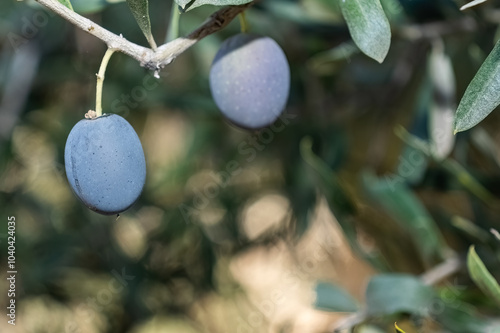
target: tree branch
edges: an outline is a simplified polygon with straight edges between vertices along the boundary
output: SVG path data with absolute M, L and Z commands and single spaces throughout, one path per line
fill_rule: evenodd
M 51 10 L 77 27 L 100 39 L 107 44 L 108 48 L 121 52 L 139 61 L 141 65 L 152 70 L 157 70 L 172 62 L 178 56 L 184 52 L 203 38 L 220 30 L 227 26 L 237 15 L 253 5 L 253 2 L 240 6 L 231 6 L 218 11 L 208 18 L 206 22 L 197 29 L 185 37 L 181 37 L 158 47 L 156 51 L 136 44 L 127 40 L 123 36 L 119 36 L 113 33 L 90 20 L 67 8 L 56 0 L 36 0 L 37 2 Z

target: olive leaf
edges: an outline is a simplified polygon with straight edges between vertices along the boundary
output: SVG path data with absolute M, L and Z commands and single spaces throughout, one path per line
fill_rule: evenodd
M 415 245 L 419 251 L 424 261 L 431 262 L 437 257 L 441 257 L 446 247 L 444 241 L 435 221 L 415 194 L 410 189 L 406 184 L 398 179 L 385 178 L 378 178 L 372 171 L 367 171 L 362 174 L 362 185 L 368 198 L 375 204 L 381 208 L 403 227 L 407 230 Z
M 379 0 L 372 0 L 368 1 L 362 0 L 340 0 L 340 6 L 353 40 L 363 53 L 381 63 L 385 58 L 389 49 L 391 41 L 391 32 L 390 25 Z
M 460 10 L 464 10 L 478 5 L 483 3 L 487 1 L 488 0 L 475 0 L 466 4 L 461 7 L 460 6 Z
M 455 114 L 454 129 L 455 133 L 467 130 L 475 126 L 490 114 L 500 103 L 500 94 L 498 93 L 500 89 L 500 41 L 495 46 L 484 62 L 467 88 Z
M 455 77 L 450 57 L 444 51 L 444 45 L 442 41 L 434 43 L 432 50 L 429 57 L 429 64 L 428 69 L 433 88 L 432 101 L 429 107 L 429 126 L 428 130 L 430 135 L 430 146 L 433 157 L 438 160 L 443 160 L 450 154 L 454 147 L 455 141 L 455 137 L 453 134 L 453 125 L 454 111 L 456 106 L 455 101 Z
M 241 5 L 252 2 L 254 0 L 175 0 L 178 5 L 182 8 L 183 11 L 187 11 L 203 5 L 225 6 L 234 5 Z
M 157 47 L 152 34 L 149 13 L 149 9 L 148 0 L 127 0 L 127 3 L 133 14 L 139 26 L 146 38 L 148 42 L 154 50 Z
M 467 267 L 470 275 L 472 279 L 479 288 L 487 295 L 488 295 L 500 305 L 500 287 L 498 283 L 488 270 L 479 256 L 475 250 L 474 246 L 470 246 L 467 258 Z
M 372 316 L 389 315 L 400 313 L 423 314 L 432 303 L 435 294 L 432 288 L 426 285 L 418 278 L 414 276 L 405 274 L 382 274 L 375 276 L 369 281 L 366 292 L 367 313 Z
M 71 10 L 74 11 L 74 10 L 70 1 L 71 0 L 58 0 L 59 2 Z
M 318 282 L 315 287 L 316 299 L 314 305 L 317 308 L 321 310 L 335 312 L 354 312 L 358 310 L 358 306 L 356 300 L 349 294 L 343 289 L 336 285 L 326 282 Z

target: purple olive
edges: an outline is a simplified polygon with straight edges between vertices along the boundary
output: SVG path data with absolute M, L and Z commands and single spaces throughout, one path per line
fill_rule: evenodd
M 74 126 L 68 137 L 65 148 L 65 167 L 68 180 L 74 192 L 81 201 L 90 209 L 105 215 L 117 214 L 124 211 L 134 204 L 141 193 L 145 183 L 146 173 L 146 167 L 144 153 L 139 138 L 130 124 L 123 117 L 113 114 L 106 114 L 94 119 L 83 119 Z
M 224 115 L 232 122 L 244 128 L 256 129 L 271 125 L 280 115 L 286 106 L 290 88 L 290 68 L 284 52 L 272 38 L 251 34 L 241 33 L 224 41 L 213 62 L 210 73 L 210 88 L 215 102 Z

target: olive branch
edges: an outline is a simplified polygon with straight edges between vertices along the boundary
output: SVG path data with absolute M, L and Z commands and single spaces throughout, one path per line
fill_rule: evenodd
M 51 10 L 77 27 L 96 37 L 106 43 L 109 49 L 121 52 L 135 59 L 140 62 L 141 66 L 157 71 L 169 64 L 177 57 L 202 39 L 224 28 L 237 16 L 255 3 L 255 1 L 244 5 L 226 7 L 214 13 L 199 27 L 186 36 L 177 38 L 160 46 L 154 50 L 151 48 L 144 47 L 129 41 L 121 35 L 113 33 L 90 20 L 71 10 L 56 0 L 35 0 L 40 4 Z

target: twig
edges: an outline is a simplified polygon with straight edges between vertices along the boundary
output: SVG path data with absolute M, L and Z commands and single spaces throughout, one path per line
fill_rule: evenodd
M 464 17 L 453 21 L 441 21 L 422 24 L 405 25 L 395 31 L 395 34 L 403 38 L 411 40 L 429 39 L 432 40 L 446 35 L 450 35 L 465 32 L 472 32 L 478 29 L 478 25 L 475 19 L 469 16 Z
M 448 277 L 454 274 L 464 267 L 464 261 L 460 259 L 460 258 L 456 256 L 452 256 L 443 262 L 434 267 L 421 275 L 420 277 L 424 284 L 431 286 L 436 284 Z
M 119 36 L 113 33 L 90 20 L 67 8 L 56 0 L 35 0 L 79 28 L 100 39 L 107 44 L 108 48 L 124 53 L 140 62 L 142 66 L 152 70 L 157 70 L 172 62 L 176 57 L 205 37 L 222 29 L 230 23 L 237 15 L 253 5 L 253 2 L 240 6 L 231 6 L 218 11 L 208 18 L 204 24 L 187 36 L 178 38 L 159 47 L 154 52 L 152 49 L 141 46 L 129 41 L 122 36 Z

